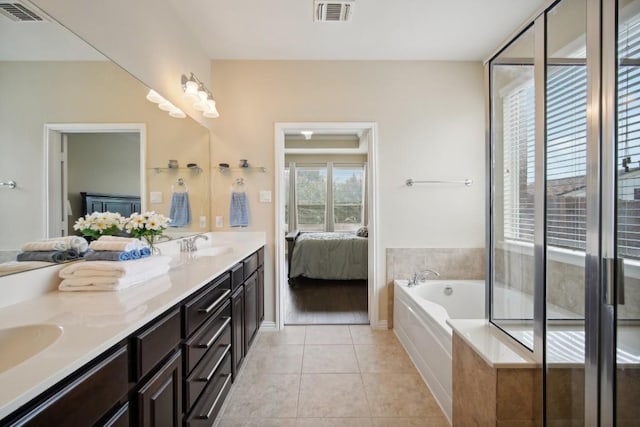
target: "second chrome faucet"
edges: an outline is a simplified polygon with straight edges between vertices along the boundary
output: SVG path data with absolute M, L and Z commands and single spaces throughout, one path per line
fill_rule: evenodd
M 180 252 L 193 252 L 197 251 L 196 241 L 201 238 L 208 241 L 208 236 L 203 234 L 199 234 L 194 236 L 185 238 L 180 241 Z

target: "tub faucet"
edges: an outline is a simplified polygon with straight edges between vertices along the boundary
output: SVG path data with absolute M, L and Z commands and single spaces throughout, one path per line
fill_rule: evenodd
M 429 269 L 425 269 L 423 270 L 418 272 L 414 272 L 413 277 L 410 281 L 409 279 L 408 286 L 410 287 L 414 286 L 425 280 L 430 274 L 432 274 L 436 276 L 440 276 L 440 275 L 437 271 Z

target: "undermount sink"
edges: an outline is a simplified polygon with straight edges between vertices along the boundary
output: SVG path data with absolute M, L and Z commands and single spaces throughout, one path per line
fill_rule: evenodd
M 229 246 L 211 246 L 209 247 L 205 247 L 197 249 L 197 250 L 191 254 L 196 257 L 207 256 L 215 256 L 230 252 L 233 249 Z
M 0 329 L 0 346 L 3 350 L 0 353 L 0 373 L 5 371 L 23 362 L 27 359 L 39 353 L 55 342 L 63 334 L 63 329 L 59 326 L 44 324 L 34 324 Z

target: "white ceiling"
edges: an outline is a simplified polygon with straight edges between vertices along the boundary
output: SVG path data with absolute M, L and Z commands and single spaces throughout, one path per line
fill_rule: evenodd
M 485 60 L 506 38 L 543 5 L 544 0 L 357 0 L 352 21 L 348 23 L 322 23 L 313 21 L 313 0 L 169 0 L 177 13 L 192 31 L 194 36 L 212 59 L 307 60 Z

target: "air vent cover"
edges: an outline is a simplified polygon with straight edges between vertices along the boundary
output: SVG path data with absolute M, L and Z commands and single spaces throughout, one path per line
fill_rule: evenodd
M 337 1 L 314 0 L 314 21 L 325 22 L 350 22 L 355 4 L 355 0 Z
M 31 22 L 44 21 L 43 17 L 39 16 L 38 14 L 31 10 L 21 3 L 17 2 L 0 2 L 0 14 L 5 16 L 13 21 L 20 22 Z

